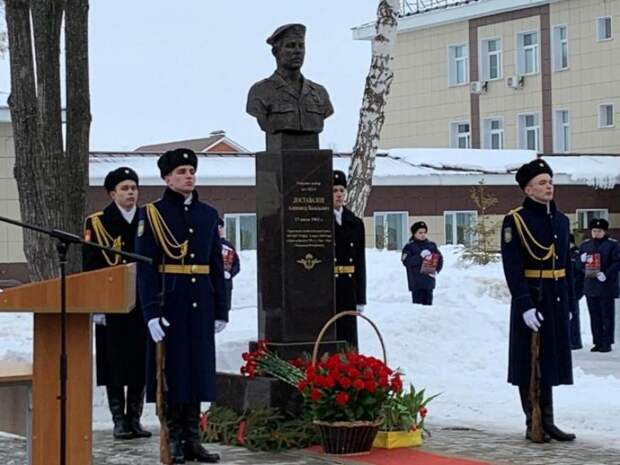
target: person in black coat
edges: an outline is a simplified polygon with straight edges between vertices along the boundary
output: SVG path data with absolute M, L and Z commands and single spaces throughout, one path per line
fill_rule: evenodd
M 443 257 L 435 243 L 427 239 L 428 228 L 425 222 L 420 221 L 415 223 L 411 227 L 411 231 L 412 235 L 409 241 L 402 250 L 401 260 L 407 271 L 408 284 L 412 297 L 412 302 L 416 304 L 428 305 L 432 305 L 433 299 L 433 290 L 436 284 L 436 274 L 440 272 L 443 266 Z
M 526 196 L 522 206 L 513 210 L 503 219 L 501 245 L 504 273 L 511 296 L 508 377 L 508 383 L 518 386 L 523 410 L 526 417 L 526 438 L 531 440 L 532 402 L 529 391 L 531 364 L 531 346 L 534 331 L 540 334 L 539 367 L 540 406 L 545 440 L 573 441 L 576 435 L 561 430 L 555 425 L 552 392 L 553 386 L 573 383 L 569 328 L 572 295 L 573 291 L 569 241 L 569 218 L 558 210 L 554 202 L 553 171 L 543 159 L 536 159 L 517 170 L 516 179 Z
M 233 245 L 225 237 L 225 226 L 224 221 L 220 218 L 218 221 L 218 228 L 222 246 L 222 250 L 227 301 L 227 308 L 230 312 L 232 300 L 233 279 L 240 271 L 240 262 L 239 257 Z
M 598 218 L 591 221 L 589 225 L 592 239 L 584 241 L 580 247 L 580 265 L 585 274 L 584 291 L 590 315 L 594 346 L 590 351 L 597 352 L 610 352 L 614 343 L 615 319 L 614 299 L 619 297 L 618 275 L 620 268 L 620 245 L 606 234 L 609 226 L 607 220 Z
M 191 149 L 169 150 L 158 159 L 158 167 L 167 187 L 160 199 L 140 209 L 136 248 L 136 252 L 152 259 L 152 264 L 138 263 L 138 287 L 145 321 L 151 336 L 147 348 L 147 402 L 156 402 L 156 367 L 155 344 L 164 342 L 166 361 L 165 375 L 167 386 L 167 424 L 169 432 L 169 447 L 174 464 L 192 460 L 211 463 L 219 461 L 219 455 L 207 451 L 201 444 L 199 424 L 201 402 L 211 402 L 216 399 L 215 334 L 224 329 L 228 321 L 222 248 L 218 230 L 218 212 L 211 206 L 199 200 L 195 185 L 198 159 Z
M 341 171 L 335 170 L 333 176 L 333 198 L 335 221 L 335 268 L 336 312 L 356 310 L 363 313 L 366 302 L 365 233 L 364 222 L 345 207 L 347 183 L 345 174 Z M 346 341 L 353 348 L 358 348 L 357 322 L 355 316 L 345 316 L 336 321 L 337 340 Z
M 571 257 L 571 265 L 573 273 L 573 299 L 571 300 L 572 316 L 570 323 L 570 333 L 571 349 L 576 350 L 581 349 L 583 346 L 581 338 L 579 301 L 584 296 L 584 273 L 580 265 L 580 257 L 579 248 L 575 244 L 575 239 L 573 234 L 569 234 L 571 247 L 570 249 Z
M 94 315 L 96 340 L 96 371 L 97 385 L 106 386 L 108 402 L 114 423 L 113 436 L 118 439 L 128 439 L 136 437 L 150 437 L 151 433 L 144 430 L 140 424 L 140 418 L 143 410 L 145 382 L 146 329 L 142 316 L 139 299 L 137 299 L 135 308 L 128 314 L 102 314 Z M 86 218 L 84 231 L 85 239 L 106 246 L 118 248 L 127 252 L 134 252 L 135 237 L 138 224 L 137 206 L 138 196 L 138 176 L 131 168 L 122 167 L 108 173 L 103 183 L 112 201 L 104 210 L 94 213 Z M 83 270 L 88 271 L 116 265 L 127 262 L 119 256 L 89 247 L 83 247 Z M 124 386 L 127 386 L 127 394 L 125 398 Z

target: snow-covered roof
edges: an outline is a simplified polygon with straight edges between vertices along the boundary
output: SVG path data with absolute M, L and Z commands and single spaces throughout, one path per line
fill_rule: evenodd
M 489 185 L 513 185 L 515 172 L 519 166 L 537 157 L 536 152 L 523 150 L 502 150 L 397 148 L 381 151 L 376 158 L 373 185 L 397 186 L 412 185 L 475 185 L 482 180 Z M 620 183 L 620 156 L 589 155 L 567 156 L 554 155 L 545 157 L 555 173 L 554 179 L 556 184 L 574 184 L 609 189 Z M 198 154 L 197 184 L 208 186 L 255 186 L 255 162 L 253 154 L 234 155 Z M 100 186 L 109 171 L 121 166 L 130 166 L 138 172 L 142 185 L 163 185 L 156 163 L 159 154 L 113 153 L 93 152 L 90 159 L 90 185 Z M 334 154 L 333 167 L 347 172 L 350 164 L 350 154 Z

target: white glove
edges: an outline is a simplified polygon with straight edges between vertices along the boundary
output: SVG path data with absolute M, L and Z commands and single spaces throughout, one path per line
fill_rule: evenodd
M 214 325 L 214 329 L 215 333 L 219 333 L 224 330 L 227 325 L 227 322 L 222 320 L 215 320 Z
M 431 252 L 427 249 L 420 251 L 420 256 L 423 258 L 425 258 L 431 255 Z
M 360 313 L 363 313 L 365 309 L 365 305 L 361 304 L 357 304 L 359 305 L 356 305 L 356 311 Z
M 154 318 L 150 320 L 147 324 L 149 330 L 152 338 L 155 343 L 157 343 L 163 340 L 165 336 L 164 328 L 162 328 L 162 323 L 164 327 L 169 327 L 170 323 L 163 317 L 159 318 Z
M 598 272 L 596 276 L 597 279 L 601 282 L 605 282 L 607 278 L 606 277 L 605 273 L 602 272 Z
M 532 308 L 523 313 L 523 319 L 525 323 L 532 331 L 537 332 L 541 325 L 541 323 L 544 319 L 542 315 L 537 312 L 535 308 Z
M 95 324 L 96 325 L 106 326 L 106 318 L 105 314 L 94 314 L 93 317 L 93 321 Z
M 587 255 L 589 254 L 585 253 L 585 252 L 580 255 L 580 259 L 582 263 L 585 263 L 587 259 Z
M 231 279 L 231 273 L 227 271 L 224 271 L 224 275 L 225 279 Z

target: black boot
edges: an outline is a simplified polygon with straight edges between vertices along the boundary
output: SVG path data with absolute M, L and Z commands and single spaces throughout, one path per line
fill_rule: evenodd
M 200 438 L 199 422 L 200 412 L 200 403 L 193 403 L 185 405 L 184 434 L 185 441 L 184 448 L 184 454 L 186 459 L 202 463 L 215 463 L 219 462 L 220 458 L 219 454 L 209 452 L 202 446 Z
M 185 458 L 182 445 L 183 429 L 183 406 L 178 404 L 168 405 L 167 418 L 167 423 L 169 438 L 169 449 L 173 464 L 185 464 Z
M 559 429 L 554 423 L 553 403 L 552 394 L 552 388 L 550 387 L 541 388 L 541 394 L 540 401 L 541 399 L 542 422 L 544 431 L 553 439 L 559 441 L 573 441 L 577 437 L 572 433 L 566 433 Z
M 529 393 L 529 386 L 519 386 L 519 391 L 521 402 L 522 408 L 526 418 L 526 428 L 525 439 L 532 441 L 532 408 Z M 550 442 L 551 439 L 547 433 L 543 430 L 543 436 L 542 438 L 543 442 Z
M 151 433 L 143 429 L 140 423 L 140 418 L 142 414 L 144 402 L 145 389 L 144 387 L 128 386 L 127 391 L 127 413 L 126 420 L 129 428 L 135 438 L 148 438 L 152 436 Z
M 125 400 L 124 387 L 120 386 L 106 386 L 107 395 L 109 407 L 114 424 L 113 435 L 115 439 L 129 439 L 133 437 L 133 433 L 128 427 L 125 417 L 124 411 L 125 407 Z

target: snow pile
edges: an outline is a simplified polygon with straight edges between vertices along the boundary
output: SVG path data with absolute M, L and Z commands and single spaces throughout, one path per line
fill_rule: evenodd
M 385 340 L 389 365 L 402 368 L 406 376 L 405 383 L 412 382 L 417 388 L 425 387 L 429 394 L 441 392 L 441 396 L 430 404 L 428 426 L 432 429 L 434 424 L 479 428 L 494 431 L 500 430 L 521 435 L 524 429 L 523 418 L 516 388 L 506 383 L 508 344 L 509 295 L 505 286 L 501 264 L 497 263 L 484 266 L 464 264 L 459 258 L 460 248 L 446 245 L 442 249 L 445 259 L 444 271 L 439 275 L 434 307 L 412 305 L 399 252 L 367 250 L 368 284 L 368 302 L 366 313 L 378 326 Z M 606 359 L 612 368 L 600 376 L 588 375 L 575 363 L 575 385 L 554 389 L 557 422 L 562 427 L 576 432 L 580 438 L 596 441 L 609 447 L 620 447 L 620 381 L 612 353 Z M 233 307 L 228 328 L 217 336 L 218 371 L 237 372 L 242 362 L 241 353 L 247 350 L 248 342 L 256 339 L 256 253 L 251 251 L 240 252 L 241 272 L 234 282 Z M 31 322 L 26 315 L 0 314 L 0 358 L 29 359 L 31 344 Z M 361 320 L 359 326 L 361 352 L 381 357 L 380 344 L 371 327 Z M 102 387 L 95 390 L 94 426 L 109 428 L 111 424 Z M 582 299 L 582 337 L 587 351 L 591 343 L 586 307 Z M 158 423 L 150 405 L 145 412 L 145 423 L 151 425 Z
M 599 189 L 613 189 L 615 185 L 620 184 L 620 156 L 583 156 L 579 157 L 559 156 L 555 156 L 546 158 L 556 172 L 569 175 L 572 181 L 576 183 L 584 183 L 592 187 Z

